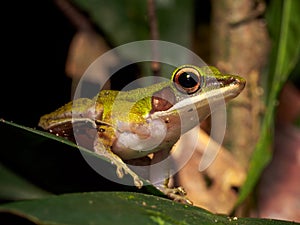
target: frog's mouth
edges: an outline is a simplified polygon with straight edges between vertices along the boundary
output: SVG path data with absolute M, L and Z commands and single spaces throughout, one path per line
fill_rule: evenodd
M 244 78 L 238 76 L 230 75 L 223 75 L 222 77 L 218 78 L 210 78 L 210 77 L 206 79 L 206 85 L 205 92 L 203 97 L 205 98 L 212 99 L 212 101 L 222 99 L 226 102 L 238 96 L 244 88 L 246 84 L 246 82 Z M 197 102 L 197 99 L 194 101 Z

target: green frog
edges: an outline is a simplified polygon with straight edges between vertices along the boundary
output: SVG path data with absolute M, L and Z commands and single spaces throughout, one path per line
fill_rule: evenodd
M 80 98 L 70 102 L 55 111 L 40 117 L 39 126 L 57 135 L 62 136 L 69 137 L 75 128 L 88 124 L 95 129 L 95 133 L 92 137 L 92 142 L 91 147 L 93 151 L 109 159 L 116 167 L 116 173 L 121 179 L 125 173 L 131 175 L 137 187 L 142 187 L 143 183 L 139 176 L 129 168 L 124 161 L 130 160 L 143 159 L 151 154 L 152 156 L 152 161 L 157 162 L 168 155 L 173 146 L 179 139 L 182 134 L 197 126 L 200 122 L 206 119 L 211 113 L 210 104 L 216 105 L 220 101 L 227 102 L 239 95 L 244 88 L 246 83 L 245 79 L 236 75 L 222 74 L 217 68 L 210 66 L 199 67 L 192 65 L 184 65 L 175 69 L 170 80 L 157 83 L 147 87 L 126 91 L 102 90 L 92 99 L 84 98 Z

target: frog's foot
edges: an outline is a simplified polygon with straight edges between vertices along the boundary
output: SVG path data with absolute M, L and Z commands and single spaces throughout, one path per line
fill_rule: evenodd
M 123 177 L 125 171 L 125 174 L 128 174 L 133 178 L 135 186 L 139 188 L 142 188 L 143 184 L 142 180 L 139 177 L 136 173 L 134 173 L 121 159 L 121 163 L 120 161 L 115 161 L 110 158 L 111 162 L 116 165 L 117 168 L 116 171 L 118 177 L 121 178 Z
M 165 186 L 161 187 L 158 189 L 161 191 L 171 199 L 177 202 L 181 202 L 180 203 L 192 205 L 193 203 L 187 198 L 185 190 L 184 191 L 183 187 L 171 188 L 169 188 Z
M 100 142 L 100 144 L 96 142 L 94 146 L 95 153 L 96 153 L 110 160 L 110 161 L 113 165 L 114 163 L 117 168 L 116 171 L 117 176 L 120 178 L 121 178 L 124 176 L 124 172 L 125 174 L 129 174 L 133 179 L 134 183 L 137 188 L 141 188 L 143 186 L 143 182 L 136 173 L 135 173 L 126 165 L 120 157 L 113 153 L 110 149 L 104 148 L 104 147 Z

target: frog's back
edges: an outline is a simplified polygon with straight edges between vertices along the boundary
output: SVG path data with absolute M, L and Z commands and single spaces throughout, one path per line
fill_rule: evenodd
M 70 102 L 61 107 L 54 111 L 41 117 L 38 125 L 43 128 L 43 129 L 48 130 L 52 127 L 62 123 L 71 122 L 72 118 L 72 111 L 75 112 L 84 112 L 88 106 L 89 107 L 92 103 L 92 100 L 87 98 L 81 98 Z

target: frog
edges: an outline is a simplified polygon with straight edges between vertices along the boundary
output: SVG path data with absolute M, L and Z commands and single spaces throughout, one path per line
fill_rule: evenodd
M 58 136 L 71 137 L 74 130 L 88 124 L 96 131 L 91 137 L 91 150 L 107 159 L 116 166 L 116 174 L 121 179 L 126 173 L 132 177 L 134 185 L 140 189 L 143 185 L 143 179 L 127 165 L 126 161 L 148 158 L 151 154 L 150 160 L 147 164 L 155 163 L 169 155 L 172 148 L 182 135 L 198 125 L 212 114 L 211 104 L 216 105 L 220 102 L 227 102 L 239 95 L 246 85 L 246 80 L 240 76 L 222 73 L 214 66 L 181 65 L 174 70 L 170 79 L 147 86 L 125 91 L 109 90 L 101 90 L 94 98 L 79 98 L 69 102 L 51 113 L 41 116 L 38 126 L 45 130 Z M 168 174 L 165 181 L 155 186 L 172 199 L 182 199 L 185 194 L 183 189 L 179 186 L 174 193 L 168 186 Z

